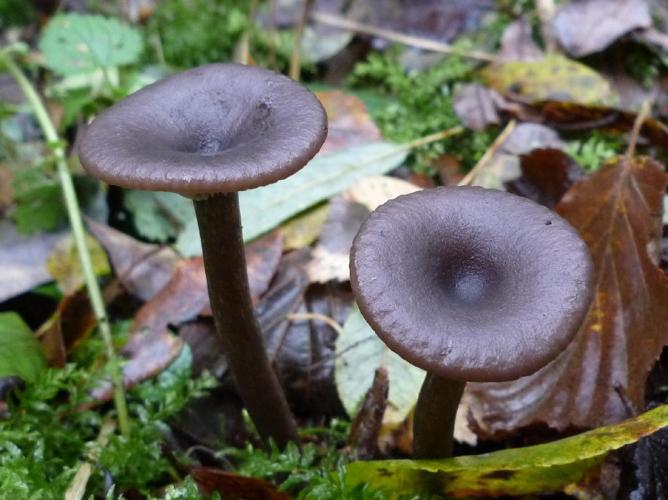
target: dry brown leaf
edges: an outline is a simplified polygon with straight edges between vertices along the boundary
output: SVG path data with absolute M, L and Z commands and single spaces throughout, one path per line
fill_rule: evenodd
M 250 499 L 259 500 L 289 500 L 291 496 L 286 493 L 279 491 L 276 486 L 262 479 L 244 476 L 211 467 L 197 467 L 190 471 L 191 476 L 193 477 L 204 494 L 209 495 L 215 492 L 222 494 L 224 498 L 232 500 Z
M 146 332 L 159 333 L 167 329 L 169 325 L 179 325 L 201 314 L 211 316 L 206 279 L 202 257 L 196 257 L 179 261 L 173 274 L 167 285 L 138 311 L 132 329 L 136 333 Z M 251 296 L 254 302 L 266 291 L 279 263 L 282 251 L 282 236 L 277 231 L 257 240 L 246 248 L 247 266 Z
M 554 18 L 553 25 L 554 31 L 561 46 L 565 48 L 568 53 L 576 57 L 581 57 L 604 49 L 618 38 L 637 28 L 648 28 L 652 22 L 649 8 L 643 0 L 586 0 L 579 2 L 571 2 L 561 7 Z
M 481 131 L 491 125 L 500 125 L 500 120 L 497 105 L 504 100 L 497 92 L 482 85 L 472 83 L 463 85 L 458 88 L 454 97 L 453 106 L 455 113 L 465 126 L 475 131 Z
M 183 346 L 183 341 L 167 331 L 153 333 L 132 339 L 130 346 L 125 348 L 130 357 L 123 367 L 124 384 L 126 388 L 132 387 L 159 374 L 171 364 L 178 356 Z M 98 402 L 107 401 L 112 398 L 113 389 L 110 382 L 104 381 L 91 391 L 91 398 Z
M 149 300 L 166 285 L 174 272 L 177 256 L 171 248 L 141 242 L 119 231 L 88 218 L 86 222 L 90 231 L 100 243 L 107 252 L 116 276 L 126 289 L 130 293 L 145 301 Z
M 570 427 L 589 428 L 616 422 L 628 416 L 627 410 L 614 388 L 619 386 L 637 408 L 643 408 L 646 377 L 668 340 L 668 285 L 665 277 L 647 252 L 659 239 L 664 195 L 668 181 L 662 165 L 644 156 L 630 160 L 618 158 L 602 166 L 600 170 L 572 187 L 557 206 L 557 211 L 576 227 L 591 250 L 596 272 L 595 293 L 587 315 L 575 339 L 555 361 L 532 375 L 513 382 L 496 384 L 470 384 L 467 389 L 472 397 L 471 410 L 482 436 L 511 431 L 541 422 L 561 431 Z
M 328 136 L 320 151 L 320 154 L 327 154 L 353 146 L 380 140 L 381 134 L 368 113 L 366 106 L 362 100 L 354 96 L 336 90 L 334 91 L 318 92 L 317 96 L 326 110 L 328 118 Z
M 543 55 L 543 52 L 533 39 L 532 31 L 532 27 L 525 17 L 521 17 L 507 26 L 502 36 L 501 42 L 500 57 L 504 60 L 520 60 L 527 61 L 540 59 Z

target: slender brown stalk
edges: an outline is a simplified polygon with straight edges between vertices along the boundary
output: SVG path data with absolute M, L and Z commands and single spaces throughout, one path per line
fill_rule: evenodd
M 415 412 L 414 423 L 414 431 L 413 454 L 415 459 L 432 459 L 445 458 L 452 455 L 453 445 L 453 438 L 455 419 L 460 400 L 465 386 L 464 382 L 450 380 L 428 373 L 423 383 L 419 396 Z
M 237 193 L 215 194 L 208 198 L 194 201 L 195 209 L 200 232 L 211 307 L 218 333 L 239 393 L 257 429 L 265 442 L 272 438 L 281 449 L 290 441 L 297 441 L 297 430 L 283 391 L 267 356 L 261 331 L 256 319 L 250 297 Z
M 303 0 L 303 5 L 299 21 L 297 27 L 291 60 L 289 73 L 290 77 L 297 81 L 300 79 L 301 67 L 301 63 L 302 41 L 304 29 L 308 18 L 309 13 L 314 2 L 314 0 Z

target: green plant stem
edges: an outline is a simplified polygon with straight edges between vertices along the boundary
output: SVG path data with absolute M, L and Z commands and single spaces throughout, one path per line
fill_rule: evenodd
M 90 254 L 86 245 L 85 234 L 81 213 L 72 179 L 66 160 L 65 151 L 57 132 L 41 99 L 32 85 L 7 51 L 0 51 L 0 61 L 16 81 L 26 97 L 54 155 L 68 215 L 90 301 L 97 321 L 98 327 L 102 335 L 111 369 L 112 382 L 114 389 L 114 401 L 117 413 L 119 427 L 123 435 L 129 435 L 129 421 L 124 389 L 122 369 L 114 349 L 109 320 L 107 316 L 102 295 L 93 267 Z

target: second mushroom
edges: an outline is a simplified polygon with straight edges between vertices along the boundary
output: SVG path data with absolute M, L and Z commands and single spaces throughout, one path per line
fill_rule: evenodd
M 379 207 L 362 226 L 353 244 L 351 256 L 351 283 L 363 316 L 389 348 L 411 363 L 427 371 L 415 411 L 414 430 L 414 454 L 416 458 L 442 458 L 452 454 L 455 415 L 466 382 L 508 381 L 531 374 L 555 358 L 572 340 L 587 311 L 591 297 L 593 268 L 588 248 L 573 227 L 552 211 L 527 199 L 500 191 L 466 187 L 448 187 L 427 190 L 399 197 Z

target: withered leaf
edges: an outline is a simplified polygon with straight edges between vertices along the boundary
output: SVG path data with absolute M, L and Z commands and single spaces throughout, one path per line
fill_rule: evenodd
M 111 262 L 116 276 L 128 292 L 145 301 L 149 300 L 165 286 L 174 272 L 177 256 L 171 248 L 141 242 L 115 229 L 88 218 L 86 222 L 90 231 L 108 253 Z
M 615 422 L 627 417 L 627 410 L 614 388 L 620 386 L 635 407 L 644 407 L 645 383 L 649 372 L 668 340 L 668 284 L 664 275 L 648 255 L 648 247 L 660 238 L 660 224 L 664 195 L 668 181 L 662 165 L 646 157 L 633 159 L 617 158 L 606 164 L 597 172 L 572 187 L 557 206 L 557 211 L 577 229 L 590 248 L 596 273 L 594 299 L 575 339 L 563 353 L 547 366 L 532 375 L 513 382 L 493 384 L 469 384 L 468 391 L 473 398 L 471 409 L 480 434 L 488 436 L 542 422 L 559 430 L 571 427 L 588 428 Z
M 132 387 L 159 374 L 175 360 L 181 351 L 183 344 L 182 340 L 166 331 L 133 338 L 125 349 L 129 359 L 123 368 L 124 387 Z M 91 398 L 98 402 L 111 400 L 113 389 L 110 382 L 104 381 L 91 391 Z
M 317 96 L 326 110 L 328 118 L 328 133 L 326 141 L 320 151 L 321 154 L 326 154 L 341 150 L 356 145 L 360 145 L 380 140 L 382 135 L 370 116 L 363 101 L 356 97 L 336 90 L 334 91 L 318 92 Z
M 581 57 L 604 49 L 618 38 L 636 28 L 648 28 L 652 22 L 648 6 L 644 0 L 585 0 L 578 2 L 570 2 L 560 8 L 553 20 L 553 26 L 555 34 L 560 44 L 572 55 L 576 57 Z
M 542 149 L 536 149 L 521 157 L 520 167 L 522 172 L 521 178 L 507 183 L 508 191 L 528 198 L 550 208 L 554 208 L 561 198 L 574 183 L 584 177 L 584 173 L 581 167 L 566 153 L 558 149 L 546 148 Z
M 507 26 L 502 36 L 501 42 L 500 57 L 504 60 L 522 60 L 527 61 L 540 59 L 543 55 L 542 51 L 535 42 L 533 38 L 531 25 L 525 17 L 521 17 Z
M 454 97 L 453 107 L 455 112 L 464 125 L 472 130 L 479 131 L 484 129 L 490 125 L 497 125 L 501 122 L 496 104 L 504 99 L 497 92 L 479 84 L 465 84 L 458 89 Z
M 528 153 L 534 149 L 543 148 L 550 148 L 563 149 L 566 145 L 560 138 L 556 131 L 546 126 L 534 123 L 521 123 L 513 130 L 501 147 L 501 151 L 514 155 L 520 155 Z
M 365 397 L 360 410 L 351 423 L 348 439 L 348 445 L 352 447 L 355 459 L 370 459 L 377 455 L 378 449 L 378 440 L 385 411 L 387 406 L 389 389 L 389 379 L 387 369 L 381 366 L 376 369 L 373 382 Z
M 179 261 L 173 274 L 167 285 L 138 311 L 132 328 L 133 332 L 149 332 L 160 333 L 170 325 L 178 325 L 194 318 L 200 314 L 211 315 L 206 280 L 202 257 L 196 257 Z M 274 232 L 254 242 L 246 248 L 247 269 L 251 294 L 254 301 L 258 300 L 260 295 L 266 291 L 279 263 L 282 250 L 282 236 L 278 233 Z
M 267 500 L 288 500 L 290 497 L 287 493 L 279 491 L 274 485 L 262 479 L 242 476 L 229 472 L 211 467 L 199 467 L 191 470 L 191 474 L 204 494 L 209 495 L 215 492 L 222 494 L 225 499 L 236 500 L 246 499 Z

